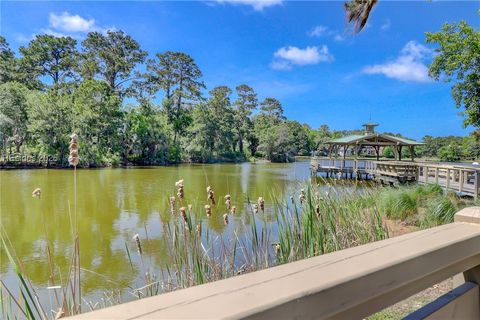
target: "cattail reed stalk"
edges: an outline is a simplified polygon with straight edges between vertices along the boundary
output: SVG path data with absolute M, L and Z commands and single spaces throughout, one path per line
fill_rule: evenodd
M 315 210 L 317 217 L 320 217 L 320 206 L 318 203 L 315 208 Z
M 225 203 L 228 211 L 229 210 L 231 209 L 231 197 L 228 193 L 224 198 L 225 198 Z
M 186 223 L 188 222 L 187 218 L 186 209 L 185 207 L 180 207 L 179 210 L 185 224 Z
M 204 206 L 207 216 L 210 216 L 212 212 L 211 210 L 211 206 L 210 205 L 206 205 Z
M 135 241 L 137 248 L 138 253 L 142 256 L 143 250 L 142 252 L 142 247 L 139 235 L 138 233 L 134 235 L 132 239 Z
M 254 213 L 258 213 L 258 206 L 259 205 L 255 204 L 254 203 L 253 208 Z
M 176 214 L 175 213 L 176 198 L 173 196 L 172 195 L 169 199 L 170 205 L 170 210 L 172 215 Z
M 69 155 L 69 156 L 68 160 L 69 164 L 75 167 L 77 166 L 79 162 L 78 147 L 78 138 L 77 134 L 74 133 L 70 135 Z
M 274 247 L 275 255 L 278 257 L 280 255 L 281 251 L 281 247 L 280 243 L 273 243 L 272 246 Z
M 230 211 L 232 215 L 233 214 L 236 214 L 236 207 L 234 206 L 232 206 Z
M 74 204 L 75 230 L 75 234 L 76 232 L 77 207 L 77 185 L 76 168 L 79 163 L 78 142 L 78 135 L 75 133 L 70 134 L 69 153 L 68 161 L 70 165 L 74 167 Z M 78 295 L 79 302 L 78 304 L 79 312 L 81 312 L 81 274 L 78 270 Z M 78 265 L 78 269 L 80 271 L 80 254 L 78 254 L 77 261 Z M 78 234 L 76 234 L 77 242 L 77 249 L 79 253 L 79 241 Z
M 227 225 L 229 222 L 228 218 L 228 214 L 224 214 L 223 217 L 225 225 Z
M 184 180 L 182 179 L 175 183 L 175 185 L 177 189 L 177 195 L 180 200 L 184 199 L 184 183 L 183 185 Z
M 210 200 L 213 206 L 214 204 L 215 206 L 215 201 L 213 188 L 210 186 L 208 186 L 207 189 L 207 200 Z
M 35 188 L 37 189 L 34 189 L 32 193 L 32 197 L 38 197 L 40 200 L 41 194 L 41 189 L 39 188 Z
M 299 197 L 300 204 L 304 204 L 302 203 L 304 202 L 306 198 L 304 189 L 301 189 L 301 191 Z
M 258 201 L 258 206 L 259 206 L 261 211 L 264 212 L 265 206 L 265 202 L 263 197 L 259 197 L 257 203 Z
M 293 205 L 294 203 L 294 197 L 292 196 L 290 196 L 290 200 Z
M 198 236 L 201 236 L 202 230 L 202 225 L 200 224 L 199 223 L 196 227 L 196 229 Z

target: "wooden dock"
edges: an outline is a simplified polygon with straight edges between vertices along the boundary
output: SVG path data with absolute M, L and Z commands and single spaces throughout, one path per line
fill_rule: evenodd
M 392 184 L 395 185 L 408 182 L 427 183 L 437 184 L 447 190 L 450 190 L 462 195 L 470 196 L 476 198 L 480 195 L 480 167 L 467 165 L 404 161 L 378 161 L 366 159 L 346 159 L 320 158 L 314 157 L 311 161 L 311 168 L 312 174 L 323 173 L 328 177 L 336 178 L 369 179 L 382 183 Z

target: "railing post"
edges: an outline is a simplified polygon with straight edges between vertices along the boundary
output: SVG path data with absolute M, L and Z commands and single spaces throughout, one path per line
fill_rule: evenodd
M 480 189 L 480 180 L 479 182 L 480 176 L 480 172 L 479 170 L 475 170 L 474 175 L 474 198 L 476 201 L 478 197 L 480 192 L 479 187 Z
M 438 167 L 436 168 L 435 169 L 435 184 L 438 184 L 438 177 L 439 171 Z
M 471 223 L 480 224 L 480 207 L 469 207 L 461 210 L 455 214 L 454 218 L 454 222 L 464 222 Z M 467 270 L 461 274 L 454 276 L 453 280 L 454 284 L 454 287 L 459 285 L 467 281 L 477 283 L 475 284 L 480 284 L 480 264 L 471 269 Z
M 447 192 L 450 186 L 450 169 L 447 169 L 446 184 L 446 190 Z
M 459 172 L 459 192 L 462 192 L 463 190 L 464 175 L 464 171 L 460 169 Z

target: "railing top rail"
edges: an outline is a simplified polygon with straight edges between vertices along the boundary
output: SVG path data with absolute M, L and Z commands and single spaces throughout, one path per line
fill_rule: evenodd
M 436 168 L 443 169 L 461 170 L 474 171 L 480 171 L 480 166 L 476 166 L 464 164 L 455 164 L 437 163 L 421 162 L 417 162 L 417 165 L 420 167 Z
M 442 280 L 480 264 L 480 224 L 474 224 L 480 216 L 480 206 L 465 210 L 457 222 L 345 250 L 211 283 L 148 298 L 73 317 L 73 319 L 90 319 L 215 318 L 313 318 L 322 319 L 345 318 L 360 318 L 367 316 Z

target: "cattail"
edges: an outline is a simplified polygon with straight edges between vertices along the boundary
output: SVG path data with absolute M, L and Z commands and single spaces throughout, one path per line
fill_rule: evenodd
M 172 196 L 169 198 L 170 206 L 171 214 L 173 215 L 175 213 L 175 209 L 176 199 L 174 196 Z
M 32 193 L 32 197 L 36 197 L 40 198 L 41 196 L 41 189 L 39 188 L 35 188 L 37 189 L 34 189 Z
M 201 236 L 202 230 L 202 225 L 200 224 L 196 226 L 196 230 L 198 235 Z
M 180 200 L 182 200 L 184 197 L 184 183 L 183 185 L 184 180 L 182 179 L 175 183 L 175 185 L 177 188 L 177 195 Z
M 230 211 L 231 205 L 231 197 L 228 193 L 224 198 L 225 198 L 225 203 L 228 211 L 229 209 Z
M 258 213 L 258 206 L 259 205 L 255 204 L 254 203 L 253 208 L 254 213 Z
M 320 217 L 320 206 L 318 203 L 315 208 L 316 213 L 317 217 Z
M 193 212 L 192 211 L 193 206 L 190 204 L 189 203 L 188 208 L 189 212 Z
M 300 204 L 303 204 L 304 200 L 305 202 L 306 196 L 305 198 L 305 193 L 304 189 L 301 189 L 301 194 L 300 192 L 299 198 Z
M 230 211 L 232 215 L 233 214 L 236 214 L 236 207 L 234 206 L 232 206 Z
M 264 212 L 265 201 L 264 201 L 263 197 L 259 197 L 258 200 L 259 201 L 257 201 L 261 211 Z
M 208 186 L 207 189 L 207 200 L 210 200 L 213 205 L 215 205 L 215 201 L 213 188 L 210 186 Z
M 141 256 L 142 254 L 142 248 L 140 238 L 138 233 L 133 236 L 133 240 L 135 241 L 137 248 L 137 250 Z
M 180 207 L 179 210 L 182 217 L 185 223 L 186 222 L 187 222 L 186 208 L 184 207 Z
M 188 222 L 188 218 L 186 212 L 186 208 L 184 207 L 180 207 L 182 208 L 179 208 L 180 213 L 184 223 L 187 230 L 190 230 L 190 226 Z
M 211 210 L 211 206 L 210 205 L 206 205 L 204 206 L 207 216 L 210 216 L 212 212 Z
M 281 252 L 281 247 L 280 243 L 273 243 L 272 245 L 274 248 L 276 257 L 277 256 L 279 256 Z
M 182 187 L 182 189 L 184 185 L 183 184 L 184 180 L 182 179 L 176 182 L 175 183 L 175 187 L 178 188 Z
M 69 157 L 68 160 L 69 164 L 75 167 L 77 166 L 79 162 L 78 149 L 78 138 L 77 134 L 73 133 L 70 137 L 69 153 Z
M 226 224 L 230 223 L 229 222 L 228 218 L 228 214 L 224 214 L 223 217 L 225 225 Z
M 294 204 L 294 197 L 292 196 L 290 196 L 291 203 Z

